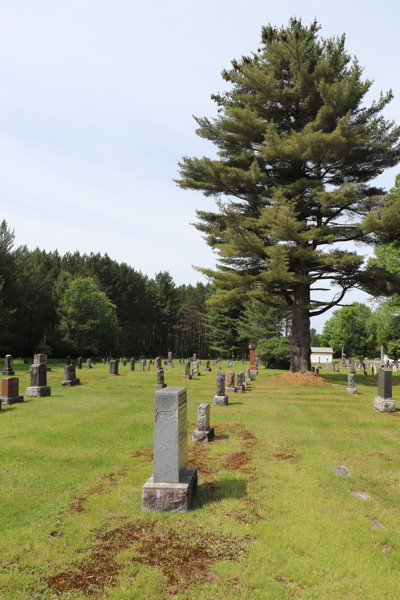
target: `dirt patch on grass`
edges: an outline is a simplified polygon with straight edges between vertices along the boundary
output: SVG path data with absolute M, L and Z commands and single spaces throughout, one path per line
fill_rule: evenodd
M 222 462 L 222 466 L 227 469 L 233 470 L 237 470 L 246 473 L 253 472 L 253 469 L 246 468 L 246 465 L 250 462 L 252 458 L 250 454 L 246 452 L 242 451 L 240 452 L 236 452 L 230 453 L 226 455 Z
M 111 473 L 107 475 L 102 476 L 101 481 L 107 482 L 108 486 L 103 483 L 100 483 L 90 488 L 86 494 L 79 497 L 70 505 L 70 509 L 74 512 L 81 513 L 86 513 L 85 505 L 87 500 L 90 496 L 95 495 L 101 494 L 107 491 L 107 487 L 116 487 L 118 483 L 118 480 L 127 475 L 127 469 L 123 469 L 117 473 Z
M 256 436 L 247 429 L 244 425 L 240 423 L 234 422 L 231 426 L 231 432 L 235 435 L 239 437 L 244 442 L 243 444 L 247 449 L 253 448 L 257 445 L 258 441 Z
M 149 447 L 147 448 L 135 451 L 131 456 L 135 458 L 141 457 L 143 458 L 150 459 L 150 461 L 153 457 L 152 451 L 152 447 Z
M 274 380 L 274 385 L 282 386 L 293 385 L 321 386 L 331 385 L 326 380 L 312 372 L 300 373 L 293 373 L 290 372 L 279 375 L 270 377 L 267 381 Z
M 74 591 L 79 591 L 90 597 L 96 597 L 108 586 L 115 586 L 117 578 L 127 560 L 122 565 L 115 560 L 118 552 L 132 548 L 134 555 L 131 560 L 136 563 L 158 568 L 162 572 L 170 594 L 183 593 L 191 584 L 211 578 L 210 568 L 213 563 L 219 560 L 237 561 L 246 554 L 252 538 L 247 536 L 241 538 L 225 534 L 218 534 L 191 527 L 186 522 L 183 528 L 178 519 L 173 527 L 165 527 L 160 523 L 149 521 L 140 521 L 127 523 L 120 527 L 98 535 L 90 557 L 85 561 L 46 579 L 47 586 L 59 595 Z
M 247 497 L 242 500 L 246 507 L 233 510 L 228 515 L 229 517 L 246 525 L 251 525 L 263 520 L 263 516 L 260 513 L 257 508 L 258 504 L 256 500 L 252 498 Z
M 273 459 L 279 460 L 288 461 L 292 463 L 298 463 L 302 460 L 302 456 L 296 452 L 296 450 L 292 448 L 287 448 L 283 447 L 278 453 L 273 455 Z
M 213 479 L 213 472 L 210 466 L 210 461 L 208 457 L 210 450 L 209 443 L 197 443 L 190 447 L 190 450 L 188 458 L 188 466 L 197 468 L 201 477 L 202 481 L 209 481 Z

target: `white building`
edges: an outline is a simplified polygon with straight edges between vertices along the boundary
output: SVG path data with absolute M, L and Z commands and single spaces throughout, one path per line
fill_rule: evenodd
M 322 364 L 326 364 L 326 362 L 332 363 L 333 358 L 333 349 L 324 347 L 311 347 L 311 363 L 316 363 L 320 362 Z

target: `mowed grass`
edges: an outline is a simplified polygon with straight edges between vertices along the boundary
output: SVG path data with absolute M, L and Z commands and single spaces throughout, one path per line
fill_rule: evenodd
M 159 600 L 168 598 L 229 599 L 400 599 L 400 413 L 382 414 L 372 411 L 372 399 L 376 392 L 376 378 L 356 374 L 358 396 L 346 394 L 347 370 L 337 373 L 321 371 L 325 385 L 290 382 L 280 372 L 262 369 L 246 393 L 230 394 L 228 406 L 211 406 L 211 418 L 217 437 L 211 444 L 192 444 L 190 435 L 195 426 L 197 404 L 211 401 L 215 392 L 215 370 L 190 381 L 183 380 L 183 367 L 175 363 L 175 369 L 164 368 L 167 385 L 188 387 L 189 463 L 199 469 L 199 484 L 192 511 L 179 514 L 142 513 L 140 509 L 141 487 L 151 474 L 152 415 L 156 370 L 140 372 L 121 366 L 121 377 L 109 377 L 106 365 L 76 371 L 83 386 L 62 389 L 63 366 L 54 367 L 47 380 L 53 391 L 51 398 L 35 398 L 1 410 L 0 596 L 2 600 L 62 599 Z M 22 392 L 28 384 L 27 366 L 15 364 Z M 400 408 L 400 373 L 393 374 L 393 395 Z M 332 466 L 346 466 L 353 475 L 344 479 L 333 472 Z M 367 501 L 351 495 L 356 491 L 370 494 Z

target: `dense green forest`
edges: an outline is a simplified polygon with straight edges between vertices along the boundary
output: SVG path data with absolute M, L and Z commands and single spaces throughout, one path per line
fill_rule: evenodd
M 120 264 L 107 255 L 91 254 L 47 252 L 39 249 L 29 250 L 26 246 L 14 247 L 14 234 L 5 220 L 0 227 L 0 352 L 27 357 L 41 351 L 55 358 L 69 355 L 96 356 L 145 356 L 165 355 L 171 350 L 176 356 L 189 356 L 194 352 L 203 357 L 228 356 L 247 356 L 247 344 L 254 336 L 254 329 L 265 336 L 280 335 L 284 320 L 277 310 L 261 307 L 252 307 L 252 301 L 229 310 L 205 304 L 213 293 L 212 285 L 203 283 L 176 286 L 169 272 L 160 272 L 152 279 L 124 263 Z

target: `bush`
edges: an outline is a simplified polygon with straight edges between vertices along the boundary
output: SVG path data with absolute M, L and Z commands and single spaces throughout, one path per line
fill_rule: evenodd
M 290 369 L 291 353 L 291 343 L 288 338 L 280 337 L 275 337 L 268 339 L 261 339 L 257 346 L 257 354 L 263 363 L 265 362 L 269 368 L 282 369 Z

